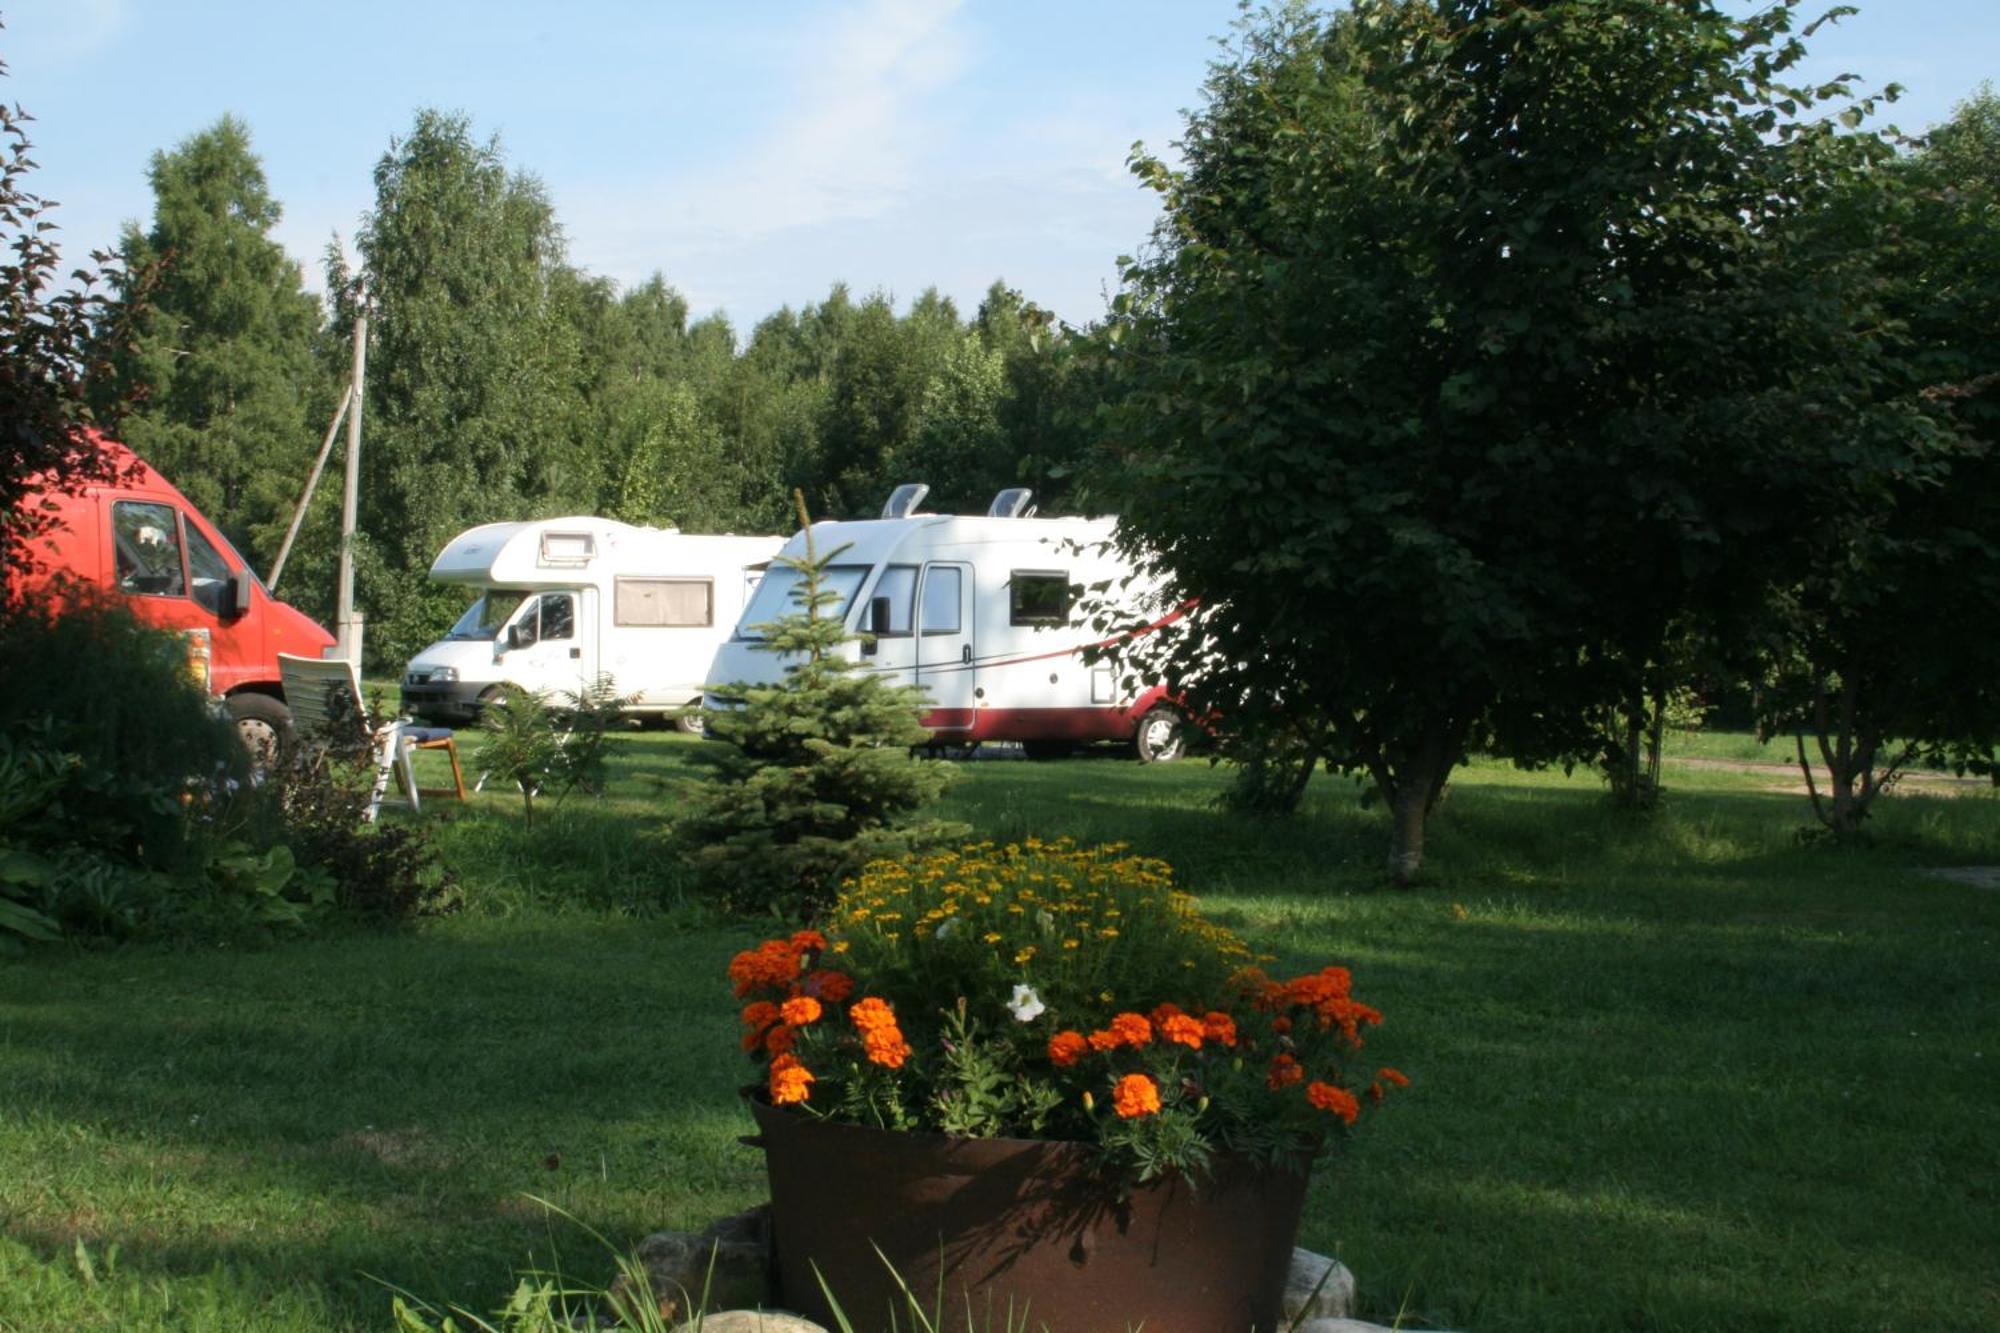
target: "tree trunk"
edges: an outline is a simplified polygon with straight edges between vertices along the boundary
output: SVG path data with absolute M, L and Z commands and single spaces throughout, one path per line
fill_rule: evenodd
M 1406 776 L 1390 803 L 1392 818 L 1392 840 L 1387 867 L 1393 882 L 1400 887 L 1407 887 L 1414 882 L 1422 868 L 1426 824 L 1429 802 L 1425 785 L 1412 781 Z

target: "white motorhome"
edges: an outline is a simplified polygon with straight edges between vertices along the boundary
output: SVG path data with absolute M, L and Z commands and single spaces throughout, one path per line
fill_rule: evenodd
M 1053 757 L 1087 742 L 1125 740 L 1148 762 L 1176 758 L 1184 749 L 1184 719 L 1161 686 L 1126 689 L 1111 664 L 1086 662 L 1085 649 L 1107 643 L 1079 604 L 1086 591 L 1103 587 L 1124 611 L 1150 625 L 1174 614 L 1142 587 L 1126 586 L 1132 566 L 1109 547 L 1114 518 L 1035 518 L 1027 489 L 1003 490 L 983 517 L 914 513 L 927 486 L 899 486 L 879 519 L 815 523 L 810 530 L 814 550 L 822 557 L 837 550 L 823 582 L 840 596 L 830 613 L 874 641 L 843 645 L 848 656 L 897 684 L 919 686 L 928 698 L 921 720 L 938 743 L 1021 742 L 1030 757 Z M 726 684 L 775 682 L 787 664 L 781 655 L 763 649 L 757 628 L 797 609 L 798 572 L 774 562 L 707 675 L 711 692 Z M 806 554 L 806 532 L 788 540 L 780 555 L 795 558 Z
M 590 516 L 477 526 L 453 539 L 433 562 L 430 578 L 473 588 L 476 598 L 445 637 L 410 660 L 402 681 L 403 707 L 418 717 L 448 724 L 468 722 L 511 685 L 554 693 L 580 693 L 603 677 L 635 716 L 666 716 L 698 700 L 714 649 L 729 633 L 767 564 L 782 544 L 779 537 L 682 534 Z

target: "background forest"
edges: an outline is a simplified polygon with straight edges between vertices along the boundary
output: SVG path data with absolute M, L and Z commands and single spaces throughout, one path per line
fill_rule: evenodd
M 854 294 L 837 282 L 821 299 L 778 310 L 742 336 L 721 313 L 697 319 L 664 275 L 623 291 L 570 265 L 552 200 L 463 117 L 426 109 L 376 166 L 374 204 L 353 238 L 354 262 L 328 247 L 324 302 L 308 290 L 303 268 L 270 237 L 282 206 L 270 193 L 247 125 L 230 117 L 152 159 L 152 221 L 128 227 L 117 248 L 124 271 L 155 283 L 143 331 L 95 387 L 102 400 L 138 399 L 121 430 L 128 443 L 180 485 L 267 576 L 350 371 L 350 330 L 361 292 L 371 308 L 358 566 L 371 662 L 395 669 L 462 611 L 460 593 L 426 583 L 428 564 L 449 538 L 475 523 L 586 513 L 698 532 L 788 532 L 791 490 L 803 489 L 815 514 L 847 518 L 871 513 L 896 482 L 926 480 L 939 509 L 981 509 L 1001 486 L 1033 485 L 1045 512 L 1057 512 L 1073 484 L 1064 468 L 1081 454 L 1081 378 L 1062 351 L 1067 332 L 1023 294 L 996 281 L 973 313 L 928 290 L 899 311 L 889 293 Z M 338 485 L 322 487 L 285 568 L 279 593 L 324 623 L 332 620 Z

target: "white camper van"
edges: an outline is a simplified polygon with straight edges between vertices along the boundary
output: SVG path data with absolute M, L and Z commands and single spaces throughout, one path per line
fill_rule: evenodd
M 681 534 L 591 516 L 477 526 L 449 542 L 430 570 L 431 579 L 468 586 L 476 597 L 447 635 L 410 660 L 402 681 L 403 708 L 418 717 L 448 724 L 466 723 L 510 685 L 543 691 L 579 693 L 603 676 L 636 716 L 663 716 L 697 701 L 716 645 L 724 640 L 782 539 L 775 537 Z
M 825 583 L 841 597 L 830 613 L 874 638 L 871 644 L 848 643 L 842 651 L 898 684 L 918 686 L 928 695 L 922 721 L 939 743 L 1019 741 L 1031 757 L 1054 757 L 1091 741 L 1127 740 L 1147 762 L 1177 758 L 1184 750 L 1184 718 L 1160 686 L 1127 691 L 1110 664 L 1085 662 L 1084 649 L 1104 642 L 1077 604 L 1083 590 L 1106 584 L 1131 613 L 1152 624 L 1173 614 L 1140 588 L 1117 592 L 1132 567 L 1108 547 L 1115 518 L 1035 518 L 1027 489 L 1001 491 L 984 517 L 914 513 L 927 487 L 915 484 L 899 487 L 877 520 L 814 523 L 810 535 L 821 557 L 840 548 Z M 796 610 L 797 572 L 775 563 L 717 654 L 707 680 L 712 689 L 731 683 L 775 681 L 783 673 L 784 659 L 760 648 L 756 627 Z M 785 543 L 783 557 L 804 556 L 805 532 Z

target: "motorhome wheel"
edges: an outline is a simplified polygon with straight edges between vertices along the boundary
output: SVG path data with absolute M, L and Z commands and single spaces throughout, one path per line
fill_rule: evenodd
M 262 774 L 274 768 L 282 755 L 291 730 L 291 716 L 287 707 L 276 698 L 253 692 L 244 692 L 228 697 L 227 705 L 239 739 L 248 754 L 253 771 Z
M 1180 714 L 1171 707 L 1161 706 L 1150 710 L 1142 719 L 1135 733 L 1134 744 L 1138 759 L 1148 763 L 1170 762 L 1179 758 L 1185 751 L 1184 723 Z
M 701 710 L 701 699 L 696 699 L 689 704 L 686 711 L 680 713 L 674 717 L 675 724 L 681 732 L 692 735 L 701 736 L 705 734 L 705 720 Z

